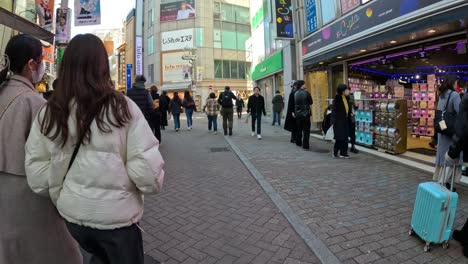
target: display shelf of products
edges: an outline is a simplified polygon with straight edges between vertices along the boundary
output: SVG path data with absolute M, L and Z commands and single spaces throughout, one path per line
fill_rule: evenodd
M 407 148 L 407 101 L 403 99 L 364 99 L 362 100 L 358 100 L 358 109 L 356 112 L 356 142 L 367 147 L 373 146 L 393 154 L 400 154 L 406 152 Z
M 349 78 L 348 81 L 348 85 L 350 88 L 352 92 L 360 91 L 361 92 L 371 93 L 374 91 L 375 87 L 378 87 L 377 83 L 375 81 L 367 79 L 355 78 Z
M 411 116 L 411 122 L 410 126 L 411 130 L 411 134 L 414 136 L 431 137 L 435 134 L 434 126 L 435 112 L 437 107 L 436 100 L 436 84 L 432 83 L 431 84 L 419 83 L 413 83 L 412 86 Z

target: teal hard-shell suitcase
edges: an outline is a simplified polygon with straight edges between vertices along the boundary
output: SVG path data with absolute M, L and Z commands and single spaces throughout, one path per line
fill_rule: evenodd
M 412 217 L 410 235 L 416 234 L 427 243 L 424 248 L 426 252 L 430 250 L 430 244 L 442 244 L 443 248 L 447 248 L 452 232 L 458 201 L 458 194 L 449 190 L 437 182 L 427 182 L 425 183 L 421 183 L 418 188 Z

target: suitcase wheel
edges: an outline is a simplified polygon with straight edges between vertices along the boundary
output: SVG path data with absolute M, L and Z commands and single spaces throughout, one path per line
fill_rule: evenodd
M 430 245 L 426 245 L 425 247 L 424 245 L 424 252 L 430 252 L 431 248 Z
M 449 243 L 448 242 L 444 242 L 442 245 L 443 250 L 444 249 L 448 249 L 449 247 Z
M 414 232 L 413 228 L 410 228 L 409 233 L 410 236 L 414 236 L 415 234 L 415 230 Z

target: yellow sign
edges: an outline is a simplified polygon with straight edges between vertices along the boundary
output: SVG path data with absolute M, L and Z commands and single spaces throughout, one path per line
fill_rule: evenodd
M 325 110 L 327 106 L 328 92 L 328 77 L 326 71 L 319 71 L 317 72 L 312 72 L 307 75 L 307 82 L 306 80 L 308 90 L 311 94 L 313 100 L 312 111 L 312 122 L 323 122 L 323 115 Z

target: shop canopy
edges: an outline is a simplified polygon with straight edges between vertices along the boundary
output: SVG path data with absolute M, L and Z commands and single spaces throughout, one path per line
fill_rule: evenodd
M 54 34 L 51 32 L 44 29 L 38 25 L 5 9 L 0 7 L 0 24 L 4 25 L 15 30 L 35 37 L 49 43 L 53 43 L 54 39 Z
M 268 76 L 269 76 L 275 73 L 280 72 L 283 70 L 283 55 L 282 50 L 281 50 L 272 55 L 266 59 L 262 62 L 256 65 L 254 70 L 252 73 L 252 80 L 256 81 Z

